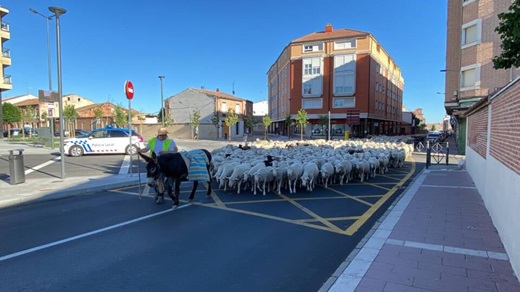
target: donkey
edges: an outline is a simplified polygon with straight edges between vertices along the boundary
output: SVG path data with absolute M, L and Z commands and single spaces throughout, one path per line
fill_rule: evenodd
M 179 204 L 180 185 L 182 181 L 193 181 L 193 187 L 189 197 L 190 202 L 194 199 L 194 195 L 198 187 L 199 181 L 207 181 L 208 186 L 207 188 L 206 199 L 210 196 L 212 190 L 209 170 L 212 157 L 211 153 L 205 149 L 200 149 L 182 153 L 167 153 L 157 156 L 153 152 L 151 157 L 138 153 L 146 162 L 147 180 L 147 184 L 155 189 L 156 193 L 155 199 L 155 203 L 160 204 L 164 202 L 164 192 L 166 188 L 168 195 L 173 201 L 173 208 L 176 208 Z M 164 178 L 166 178 L 166 187 L 164 185 Z M 171 192 L 174 188 L 174 193 Z

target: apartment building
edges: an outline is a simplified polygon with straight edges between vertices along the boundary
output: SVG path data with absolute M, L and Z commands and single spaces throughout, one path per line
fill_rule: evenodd
M 221 138 L 225 139 L 230 138 L 242 137 L 247 134 L 246 119 L 253 116 L 253 102 L 227 93 L 221 92 L 218 88 L 214 91 L 205 89 L 187 88 L 187 89 L 166 99 L 165 100 L 166 115 L 170 116 L 174 124 L 181 124 L 190 125 L 193 114 L 196 110 L 200 115 L 200 120 L 198 138 Z M 239 118 L 237 123 L 230 129 L 225 125 L 225 120 L 228 110 L 232 110 Z
M 331 24 L 326 24 L 324 31 L 315 32 L 294 40 L 286 46 L 267 72 L 268 86 L 268 98 L 269 116 L 273 122 L 269 131 L 285 135 L 287 131 L 300 134 L 300 130 L 294 121 L 300 108 L 307 112 L 309 124 L 305 126 L 304 133 L 305 137 L 316 136 L 325 136 L 329 130 L 332 136 L 342 136 L 346 130 L 353 136 L 361 137 L 370 134 L 399 134 L 402 130 L 402 102 L 404 81 L 401 70 L 393 59 L 370 33 L 351 29 L 334 29 Z M 292 121 L 289 130 L 285 125 L 289 116 Z M 329 120 L 330 116 L 330 131 L 327 125 L 323 125 L 323 119 Z
M 2 104 L 2 98 L 4 91 L 12 89 L 11 75 L 6 74 L 5 69 L 12 64 L 11 63 L 10 50 L 6 46 L 6 41 L 10 39 L 10 31 L 9 24 L 4 21 L 5 16 L 9 14 L 9 10 L 5 8 L 0 6 L 0 48 L 2 53 L 0 56 L 0 63 L 1 67 L 0 74 L 0 125 L 3 125 Z M 0 135 L 0 139 L 4 136 Z
M 446 61 L 445 76 L 445 99 L 444 104 L 447 114 L 452 116 L 450 122 L 457 135 L 460 150 L 465 150 L 466 132 L 466 118 L 463 113 L 480 99 L 496 92 L 510 81 L 516 78 L 519 74 L 518 68 L 505 70 L 494 70 L 492 59 L 501 53 L 501 40 L 495 29 L 499 24 L 498 14 L 507 11 L 513 0 L 448 0 Z

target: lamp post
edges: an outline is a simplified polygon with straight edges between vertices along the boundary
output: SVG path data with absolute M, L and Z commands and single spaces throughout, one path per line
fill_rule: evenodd
M 48 73 L 49 91 L 53 92 L 52 91 L 52 84 L 51 63 L 50 41 L 50 21 L 54 15 L 46 16 L 36 10 L 32 8 L 29 8 L 30 11 L 45 18 L 46 19 L 47 37 L 47 47 L 48 69 Z M 50 134 L 51 146 L 53 150 L 54 148 L 54 121 L 53 114 L 50 118 L 50 124 L 51 136 Z
M 53 12 L 56 20 L 56 28 L 57 66 L 58 87 L 59 107 L 59 113 L 60 135 L 60 142 L 61 164 L 61 178 L 64 179 L 65 177 L 65 166 L 64 143 L 64 130 L 63 111 L 62 88 L 61 63 L 61 58 L 60 27 L 60 16 L 66 13 L 65 9 L 59 7 L 49 6 L 49 11 Z
M 165 78 L 165 76 L 161 75 L 157 77 L 160 79 L 161 85 L 161 107 L 160 109 L 161 113 L 161 117 L 162 127 L 165 127 L 164 114 L 164 108 L 163 91 L 163 78 Z

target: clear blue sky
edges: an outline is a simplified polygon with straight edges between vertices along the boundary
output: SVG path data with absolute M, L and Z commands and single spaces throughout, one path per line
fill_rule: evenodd
M 148 113 L 158 113 L 160 108 L 160 81 L 157 75 L 166 75 L 163 84 L 165 99 L 190 87 L 232 92 L 233 85 L 237 96 L 256 102 L 267 100 L 267 84 L 266 73 L 286 45 L 292 40 L 317 31 L 322 31 L 327 23 L 331 23 L 335 29 L 346 28 L 370 32 L 383 46 L 402 70 L 405 81 L 403 104 L 410 110 L 422 107 L 428 123 L 441 122 L 445 114 L 443 105 L 444 95 L 436 94 L 444 92 L 444 74 L 439 71 L 445 67 L 447 1 L 389 0 L 356 1 L 340 0 L 275 0 L 252 1 L 236 0 L 203 0 L 181 1 L 157 0 L 139 1 L 117 0 L 52 1 L 40 0 L 4 0 L 0 4 L 11 11 L 3 20 L 10 24 L 11 38 L 4 46 L 11 50 L 12 65 L 4 71 L 12 76 L 13 89 L 4 93 L 3 98 L 30 93 L 37 96 L 38 89 L 48 89 L 46 18 L 29 12 L 31 7 L 46 15 L 51 15 L 48 6 L 60 6 L 68 11 L 60 18 L 63 94 L 75 93 L 96 102 L 111 102 L 128 108 L 128 103 L 123 90 L 124 80 L 131 80 L 136 90 L 131 108 Z M 53 89 L 57 91 L 55 21 L 50 25 Z

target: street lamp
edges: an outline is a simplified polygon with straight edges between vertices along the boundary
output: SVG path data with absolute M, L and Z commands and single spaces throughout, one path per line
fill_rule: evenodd
M 39 15 L 45 18 L 46 19 L 47 29 L 47 44 L 48 64 L 48 71 L 49 87 L 49 91 L 52 91 L 52 86 L 51 67 L 51 62 L 50 43 L 49 26 L 50 21 L 54 15 L 48 16 L 46 16 L 44 15 L 32 8 L 28 9 L 35 14 Z
M 48 66 L 48 71 L 49 91 L 53 92 L 52 91 L 52 81 L 51 66 L 51 62 L 50 41 L 50 33 L 49 35 L 50 29 L 49 30 L 50 25 L 50 21 L 54 15 L 46 16 L 32 8 L 29 8 L 30 11 L 45 18 L 46 19 L 47 33 L 47 44 Z M 52 148 L 53 150 L 54 148 L 54 121 L 53 114 L 50 118 L 50 127 L 51 133 L 50 137 Z
M 163 78 L 165 78 L 165 76 L 161 75 L 157 77 L 160 79 L 161 85 L 161 107 L 160 109 L 161 113 L 161 117 L 162 127 L 165 127 L 164 114 L 164 108 L 163 91 Z
M 57 66 L 58 86 L 59 108 L 59 113 L 60 135 L 60 142 L 61 164 L 61 178 L 64 179 L 65 177 L 65 166 L 64 143 L 64 130 L 63 111 L 62 88 L 61 63 L 61 58 L 60 27 L 60 16 L 66 13 L 65 9 L 59 7 L 49 6 L 49 11 L 53 12 L 56 20 L 56 28 Z

